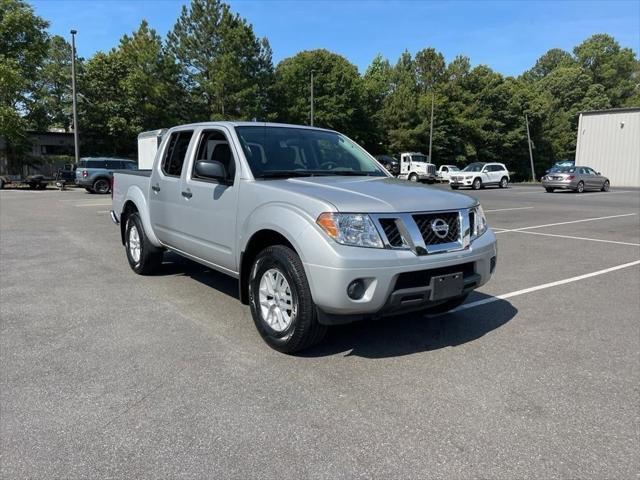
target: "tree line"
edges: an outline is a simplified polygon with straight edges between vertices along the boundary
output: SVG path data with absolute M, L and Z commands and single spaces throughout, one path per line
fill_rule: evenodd
M 362 74 L 347 58 L 323 49 L 301 52 L 274 65 L 268 39 L 257 37 L 251 25 L 221 0 L 193 0 L 184 6 L 172 30 L 163 39 L 144 19 L 134 33 L 124 35 L 113 49 L 77 61 L 79 127 L 83 155 L 135 156 L 138 132 L 205 120 L 238 119 L 308 124 L 310 119 L 310 74 L 314 72 L 315 125 L 344 132 L 375 154 L 412 150 L 428 152 L 433 103 L 433 162 L 464 165 L 472 161 L 500 161 L 525 178 L 529 170 L 528 144 L 524 116 L 528 116 L 537 170 L 574 155 L 579 111 L 640 105 L 640 63 L 632 49 L 622 48 L 610 34 L 595 34 L 569 52 L 555 48 L 543 54 L 532 68 L 515 77 L 503 75 L 484 65 L 472 67 L 470 58 L 460 55 L 447 63 L 441 52 L 427 47 L 413 55 L 406 50 L 394 64 L 379 54 Z M 28 130 L 72 129 L 71 100 L 71 45 L 62 37 L 47 34 L 48 22 L 38 16 L 24 0 L 0 0 L 0 135 L 5 141 L 5 154 L 13 166 L 29 160 L 25 153 L 28 148 Z

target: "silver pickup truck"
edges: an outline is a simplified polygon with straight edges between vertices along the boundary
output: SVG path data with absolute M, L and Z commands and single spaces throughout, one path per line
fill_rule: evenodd
M 130 267 L 138 274 L 152 274 L 161 264 L 164 251 L 170 250 L 238 279 L 241 302 L 249 305 L 258 331 L 269 345 L 282 352 L 296 352 L 320 341 L 329 325 L 419 310 L 447 311 L 461 304 L 472 290 L 488 282 L 494 270 L 497 256 L 496 238 L 487 225 L 481 206 L 472 197 L 395 179 L 355 142 L 335 131 L 300 126 L 242 122 L 211 122 L 174 127 L 164 133 L 151 170 L 114 173 L 112 220 L 120 225 L 122 241 Z

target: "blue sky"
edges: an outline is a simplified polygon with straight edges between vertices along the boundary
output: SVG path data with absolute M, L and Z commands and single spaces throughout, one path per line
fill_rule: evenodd
M 363 72 L 377 52 L 394 62 L 405 48 L 412 53 L 426 47 L 433 47 L 442 52 L 448 61 L 458 54 L 470 56 L 473 65 L 485 64 L 506 75 L 516 75 L 531 67 L 539 56 L 549 49 L 557 47 L 569 50 L 593 33 L 610 33 L 624 46 L 632 48 L 638 54 L 640 47 L 640 0 L 620 1 L 500 1 L 340 0 L 230 0 L 231 8 L 249 21 L 258 35 L 268 37 L 274 53 L 274 63 L 304 49 L 325 48 L 345 56 Z M 119 37 L 136 29 L 143 18 L 163 36 L 173 27 L 185 0 L 38 0 L 31 2 L 36 12 L 51 23 L 50 32 L 68 37 L 70 29 L 77 28 L 78 55 L 88 57 L 98 50 L 105 51 L 118 44 Z

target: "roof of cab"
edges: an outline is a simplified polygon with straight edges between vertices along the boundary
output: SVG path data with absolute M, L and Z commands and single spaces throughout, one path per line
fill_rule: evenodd
M 322 128 L 314 126 L 310 126 L 290 124 L 267 122 L 237 121 L 211 121 L 207 122 L 202 122 L 180 125 L 171 128 L 187 128 L 214 127 L 218 126 L 235 127 L 272 127 L 291 128 L 306 129 L 319 130 L 331 132 L 334 132 L 334 130 Z

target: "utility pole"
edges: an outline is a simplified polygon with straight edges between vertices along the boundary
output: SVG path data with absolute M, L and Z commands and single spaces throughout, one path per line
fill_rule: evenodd
M 79 160 L 79 146 L 78 129 L 77 106 L 76 79 L 76 59 L 75 36 L 77 32 L 76 30 L 71 30 L 70 32 L 72 36 L 72 93 L 73 115 L 74 146 L 75 148 L 75 163 L 78 164 Z
M 532 177 L 532 181 L 536 181 L 532 151 L 532 145 L 530 135 L 529 125 L 528 118 L 527 114 L 525 114 L 525 118 L 527 133 L 529 152 L 531 171 Z
M 429 157 L 429 163 L 433 163 L 432 158 L 432 142 L 433 130 L 434 108 L 434 101 L 435 93 L 432 93 L 431 112 L 430 127 L 429 148 L 428 159 Z
M 314 72 L 312 69 L 311 73 L 310 84 L 310 125 L 313 126 L 314 124 Z

